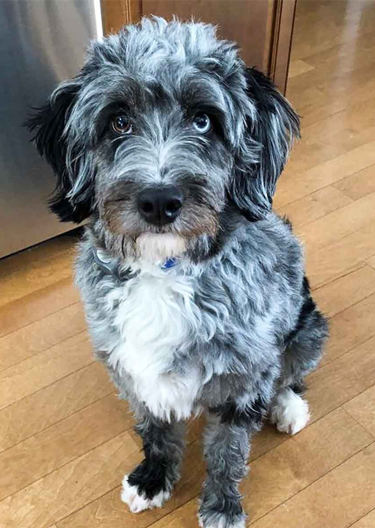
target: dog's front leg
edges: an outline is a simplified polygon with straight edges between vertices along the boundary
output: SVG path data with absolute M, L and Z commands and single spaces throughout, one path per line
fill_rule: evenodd
M 203 489 L 200 505 L 199 518 L 202 528 L 244 528 L 246 516 L 241 505 L 241 496 L 238 489 L 239 483 L 247 471 L 247 462 L 250 446 L 250 435 L 252 431 L 259 429 L 261 418 L 261 414 L 252 407 L 250 411 L 238 410 L 234 404 L 215 408 L 210 414 L 209 421 L 205 434 L 205 445 L 204 450 L 207 467 L 207 476 Z
M 121 499 L 127 504 L 134 514 L 144 510 L 162 506 L 165 500 L 169 499 L 173 487 L 179 476 L 180 466 L 183 454 L 185 424 L 181 422 L 164 422 L 148 414 L 136 425 L 136 430 L 143 440 L 144 460 L 128 475 L 124 475 Z

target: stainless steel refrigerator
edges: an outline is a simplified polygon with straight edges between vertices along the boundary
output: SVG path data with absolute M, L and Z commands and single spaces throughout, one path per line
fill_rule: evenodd
M 85 50 L 90 40 L 102 36 L 102 26 L 100 12 L 100 0 L 0 0 L 0 258 L 7 255 L 57 235 L 73 227 L 72 225 L 59 223 L 47 209 L 47 199 L 54 186 L 54 177 L 50 169 L 38 156 L 27 131 L 22 125 L 32 107 L 42 105 L 55 86 L 62 80 L 73 76 L 81 67 Z

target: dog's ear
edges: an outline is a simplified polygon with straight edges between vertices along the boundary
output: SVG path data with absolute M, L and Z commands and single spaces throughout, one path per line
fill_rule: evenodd
M 49 201 L 50 208 L 63 222 L 68 221 L 79 223 L 90 215 L 92 196 L 89 188 L 91 178 L 82 178 L 82 170 L 87 171 L 87 164 L 76 145 L 72 146 L 69 142 L 67 124 L 80 88 L 80 83 L 73 80 L 59 85 L 44 106 L 35 110 L 33 115 L 25 123 L 26 127 L 34 134 L 33 139 L 40 155 L 44 157 L 51 166 L 57 177 L 56 187 Z M 82 182 L 77 186 L 78 179 Z
M 272 202 L 277 180 L 283 170 L 293 139 L 299 136 L 299 118 L 288 102 L 277 90 L 271 81 L 264 74 L 252 68 L 245 70 L 248 97 L 251 110 L 245 118 L 245 128 L 238 152 L 230 193 L 231 198 L 244 216 L 253 221 L 263 218 L 272 207 Z

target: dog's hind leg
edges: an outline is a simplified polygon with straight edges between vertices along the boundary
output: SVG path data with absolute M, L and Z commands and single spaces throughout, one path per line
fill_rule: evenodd
M 183 455 L 185 424 L 181 422 L 163 422 L 150 415 L 145 417 L 135 428 L 142 438 L 145 458 L 130 474 L 124 477 L 121 497 L 123 501 L 128 504 L 130 510 L 135 513 L 161 506 L 170 497 L 172 489 L 179 476 L 180 465 Z
M 308 282 L 305 277 L 303 288 L 304 300 L 296 327 L 288 337 L 283 359 L 282 375 L 278 383 L 276 394 L 271 407 L 270 418 L 280 432 L 295 434 L 305 427 L 310 417 L 307 402 L 300 396 L 304 391 L 304 379 L 307 374 L 316 369 L 322 356 L 323 346 L 328 335 L 328 325 L 326 319 L 319 311 L 311 296 Z

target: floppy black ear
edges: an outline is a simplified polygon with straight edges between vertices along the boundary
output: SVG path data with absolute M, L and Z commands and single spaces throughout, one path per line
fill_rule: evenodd
M 272 207 L 272 202 L 277 180 L 283 170 L 293 139 L 299 136 L 299 117 L 293 110 L 288 102 L 278 91 L 270 79 L 260 72 L 252 68 L 247 68 L 245 72 L 247 87 L 247 94 L 252 111 L 248 112 L 243 140 L 240 147 L 230 194 L 232 199 L 240 210 L 248 219 L 253 221 L 263 218 Z
M 34 133 L 33 139 L 40 155 L 44 157 L 51 166 L 57 177 L 56 187 L 49 201 L 50 208 L 63 222 L 68 221 L 79 223 L 90 215 L 91 209 L 91 193 L 89 187 L 89 181 L 83 183 L 78 190 L 78 192 L 74 191 L 75 183 L 80 176 L 81 166 L 83 162 L 76 146 L 69 148 L 66 127 L 80 87 L 78 83 L 62 83 L 51 96 L 46 105 L 36 110 L 34 115 L 25 123 L 29 130 Z

